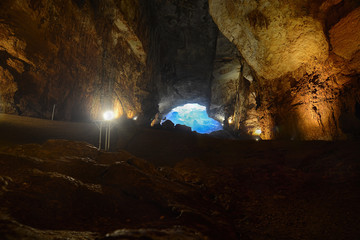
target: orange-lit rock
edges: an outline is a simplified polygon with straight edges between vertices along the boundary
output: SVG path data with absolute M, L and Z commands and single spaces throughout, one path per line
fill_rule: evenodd
M 248 64 L 256 71 L 258 75 L 266 79 L 272 79 L 280 77 L 287 73 L 292 72 L 308 62 L 320 62 L 326 60 L 328 53 L 328 46 L 321 22 L 317 19 L 312 17 L 307 5 L 312 1 L 305 1 L 301 0 L 288 2 L 274 0 L 246 1 L 236 2 L 229 0 L 210 0 L 210 12 L 219 28 L 224 34 L 228 38 L 237 46 L 240 52 Z
M 137 1 L 122 1 L 118 3 L 112 0 L 91 2 L 87 1 L 2 1 L 0 11 L 0 36 L 1 70 L 0 111 L 10 113 L 47 118 L 51 115 L 53 104 L 56 104 L 56 119 L 87 120 L 99 118 L 100 112 L 116 101 L 121 103 L 121 111 L 143 112 L 142 103 L 148 96 L 147 92 L 146 61 L 147 56 L 143 42 L 147 47 L 145 27 L 141 22 L 146 22 L 146 15 Z
M 113 0 L 17 1 L 3 0 L 0 5 L 0 112 L 49 118 L 56 103 L 55 119 L 75 120 L 87 120 L 100 119 L 102 110 L 112 108 L 117 116 L 139 117 L 141 123 L 156 123 L 172 108 L 181 104 L 197 102 L 209 107 L 209 114 L 221 122 L 236 135 L 252 135 L 259 128 L 262 132 L 260 137 L 266 139 L 282 138 L 289 139 L 343 139 L 358 135 L 359 106 L 360 102 L 358 76 L 360 72 L 359 30 L 360 2 L 353 0 L 297 0 L 291 1 L 269 0 L 250 1 L 218 0 L 171 1 L 163 0 L 135 1 L 129 0 L 117 1 Z
M 231 106 L 235 122 L 235 129 L 245 129 L 251 134 L 250 129 L 262 128 L 262 139 L 273 139 L 277 138 L 313 140 L 317 139 L 328 140 L 351 138 L 360 134 L 360 116 L 358 106 L 360 101 L 358 80 L 360 52 L 359 37 L 360 28 L 359 21 L 359 3 L 352 1 L 300 1 L 284 2 L 273 0 L 265 0 L 250 2 L 219 1 L 214 0 L 210 2 L 210 11 L 219 28 L 229 40 L 235 44 L 246 62 L 242 64 L 239 80 L 249 75 L 245 70 L 248 63 L 252 70 L 250 85 L 237 86 L 236 95 L 241 101 L 234 100 Z M 325 36 L 329 36 L 329 43 Z M 348 125 L 352 126 L 352 130 L 349 129 Z
M 352 59 L 357 51 L 359 51 L 360 47 L 360 7 L 350 13 L 344 18 L 339 21 L 334 27 L 330 29 L 329 34 L 330 32 L 330 42 L 333 48 L 334 53 L 348 60 Z

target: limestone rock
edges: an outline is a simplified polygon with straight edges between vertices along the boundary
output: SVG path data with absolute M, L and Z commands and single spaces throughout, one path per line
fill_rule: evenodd
M 180 240 L 202 240 L 207 238 L 200 233 L 183 227 L 178 226 L 170 229 L 135 229 L 137 230 L 123 229 L 117 230 L 111 233 L 108 233 L 105 238 L 101 238 L 100 240 L 108 240 L 125 239 L 123 240 L 130 239 L 136 239 L 147 238 L 155 240 L 171 240 L 175 239 Z
M 330 32 L 330 42 L 333 48 L 334 53 L 346 59 L 351 60 L 354 55 L 360 48 L 360 7 L 350 13 L 344 18 L 339 21 L 334 27 L 330 29 L 329 34 Z
M 1 112 L 45 118 L 50 118 L 53 105 L 56 104 L 55 119 L 78 120 L 86 120 L 99 119 L 104 108 L 112 108 L 120 115 L 126 115 L 132 117 L 143 111 L 142 102 L 148 99 L 147 89 L 146 64 L 147 53 L 145 49 L 148 45 L 143 22 L 147 21 L 146 11 L 141 7 L 137 1 L 126 1 L 116 2 L 111 0 L 101 1 L 2 1 L 0 12 L 0 80 L 1 84 L 0 95 L 0 108 Z
M 273 0 L 247 1 L 223 1 L 211 0 L 210 5 L 210 12 L 222 33 L 237 47 L 243 60 L 238 83 L 227 90 L 228 96 L 236 96 L 228 107 L 228 118 L 232 123 L 235 130 L 253 135 L 255 131 L 261 131 L 261 138 L 266 139 L 281 138 L 286 139 L 324 140 L 345 139 L 359 136 L 358 115 L 355 108 L 359 101 L 359 83 L 356 76 L 359 71 L 359 51 L 358 22 L 359 2 L 353 1 L 296 1 L 288 2 Z M 351 122 L 352 136 L 348 134 L 349 130 L 340 122 Z M 222 90 L 213 90 L 213 96 L 217 97 Z M 329 50 L 327 40 L 325 36 L 329 36 L 331 47 Z M 214 74 L 214 87 L 217 83 L 217 74 Z M 218 102 L 227 98 L 220 96 Z
M 218 207 L 210 202 L 205 201 L 198 189 L 179 182 L 174 182 L 166 177 L 148 161 L 139 159 L 125 152 L 113 153 L 102 153 L 82 143 L 74 142 L 72 148 L 69 141 L 57 140 L 52 140 L 42 145 L 31 144 L 18 146 L 4 150 L 0 154 L 0 164 L 5 167 L 0 168 L 0 192 L 1 208 L 7 207 L 12 218 L 28 226 L 24 234 L 16 228 L 6 223 L 0 231 L 0 238 L 6 229 L 12 234 L 37 237 L 42 240 L 41 235 L 47 235 L 32 228 L 63 230 L 64 237 L 71 230 L 77 230 L 111 232 L 117 229 L 124 229 L 120 232 L 109 234 L 105 239 L 115 239 L 122 236 L 155 237 L 159 232 L 168 239 L 175 237 L 182 239 L 205 239 L 209 236 L 219 236 L 220 231 L 214 229 L 223 228 L 230 240 L 234 234 L 228 232 L 229 225 L 220 223 L 223 217 L 218 216 L 220 225 L 216 224 L 207 212 L 208 209 L 217 209 Z M 131 230 L 132 226 L 143 226 L 143 229 Z M 67 151 L 68 147 L 79 151 Z M 165 230 L 152 230 L 151 228 L 160 229 L 160 227 Z M 94 155 L 93 150 L 99 153 Z M 0 211 L 0 216 L 5 212 Z M 196 226 L 203 226 L 198 229 Z
M 303 239 L 342 239 L 356 239 L 359 233 L 358 185 L 360 174 L 358 141 L 340 142 L 315 141 L 311 142 L 286 141 L 265 141 L 261 142 L 224 140 L 184 133 L 179 139 L 180 132 L 143 129 L 137 135 L 138 142 L 131 143 L 139 152 L 157 160 L 164 157 L 166 161 L 156 167 L 151 160 L 140 159 L 126 152 L 99 152 L 93 147 L 84 143 L 59 140 L 52 140 L 40 145 L 32 144 L 13 146 L 0 150 L 0 238 L 6 240 L 49 239 L 53 240 L 62 239 L 88 240 L 103 239 L 202 239 L 214 240 L 248 238 L 257 240 L 284 236 L 288 239 L 296 239 L 300 231 Z M 329 227 L 327 233 L 322 229 Z M 189 150 L 185 151 L 184 146 L 188 146 Z M 165 154 L 170 149 L 172 154 Z M 164 133 L 160 138 L 155 136 Z
M 210 82 L 217 35 L 217 28 L 208 12 L 208 0 L 180 1 L 173 1 L 161 0 L 156 2 L 155 9 L 152 10 L 156 13 L 155 31 L 157 48 L 153 49 L 157 52 L 157 58 L 153 60 L 158 62 L 156 78 L 159 100 L 159 111 L 161 115 L 166 114 L 174 107 L 189 103 L 198 103 L 204 105 L 208 105 L 210 92 Z
M 299 68 L 304 64 L 326 60 L 328 53 L 328 44 L 320 21 L 310 15 L 307 4 L 311 1 L 298 1 L 287 2 L 276 0 L 245 1 L 217 0 L 209 0 L 211 14 L 218 26 L 225 36 L 237 46 L 240 52 L 248 64 L 255 70 L 258 75 L 267 79 L 272 79 L 280 77 Z
M 278 0 L 247 1 L 243 0 L 178 0 L 135 0 L 95 0 L 15 1 L 5 0 L 0 2 L 0 112 L 50 119 L 55 106 L 55 120 L 89 121 L 101 119 L 103 110 L 113 109 L 117 116 L 138 119 L 137 124 L 156 124 L 174 107 L 191 102 L 206 105 L 210 116 L 221 122 L 236 135 L 253 135 L 255 131 L 262 131 L 261 138 L 266 139 L 282 138 L 289 139 L 324 139 L 329 140 L 359 137 L 356 130 L 352 136 L 343 122 L 351 122 L 357 130 L 359 95 L 360 50 L 359 43 L 359 0 L 296 0 L 292 1 Z
M 55 240 L 64 239 L 83 240 L 96 239 L 102 236 L 98 233 L 79 231 L 81 232 L 74 231 L 70 231 L 42 230 L 30 227 L 22 224 L 8 217 L 9 216 L 0 215 L 0 235 L 1 239 L 6 240 L 30 240 L 28 239 L 37 240 Z
M 216 53 L 214 61 L 213 74 L 211 85 L 211 95 L 210 116 L 222 123 L 224 121 L 228 121 L 227 118 L 232 114 L 231 109 L 229 109 L 236 100 L 237 93 L 239 90 L 239 84 L 241 73 L 241 68 L 240 57 L 237 49 L 223 34 L 219 33 L 217 41 Z

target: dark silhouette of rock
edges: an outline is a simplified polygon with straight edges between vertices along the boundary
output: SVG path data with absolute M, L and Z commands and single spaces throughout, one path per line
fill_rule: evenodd
M 193 131 L 190 129 L 192 128 L 185 125 L 177 124 L 176 123 L 175 128 L 176 130 L 185 132 L 189 132 Z
M 125 151 L 113 152 L 103 152 L 86 143 L 63 140 L 50 140 L 43 144 L 31 144 L 12 146 L 0 149 L 0 240 L 20 239 L 56 240 L 54 236 L 79 240 L 86 238 L 90 240 L 101 239 L 208 239 L 212 240 L 237 239 L 240 231 L 244 238 L 260 239 L 284 236 L 288 239 L 295 239 L 300 230 L 304 239 L 356 239 L 360 225 L 358 204 L 359 154 L 358 142 L 301 142 L 239 141 L 211 138 L 205 135 L 183 134 L 182 143 L 177 145 L 172 154 L 166 154 L 169 164 L 165 165 L 139 158 Z M 139 135 L 139 148 L 148 145 L 152 147 L 147 156 L 160 157 L 167 151 L 163 151 L 173 146 L 172 140 L 181 133 L 174 131 L 162 131 L 162 145 L 154 143 L 154 139 Z M 184 158 L 173 158 L 185 152 Z
M 170 120 L 166 120 L 166 121 L 162 123 L 162 128 L 165 129 L 170 130 L 174 129 L 174 123 Z

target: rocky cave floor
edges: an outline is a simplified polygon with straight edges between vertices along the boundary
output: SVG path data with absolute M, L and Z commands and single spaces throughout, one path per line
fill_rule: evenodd
M 303 142 L 295 141 L 243 141 L 212 138 L 191 133 L 140 128 L 135 126 L 114 127 L 113 152 L 98 151 L 92 144 L 96 144 L 97 128 L 88 124 L 71 124 L 0 115 L 0 240 L 21 239 L 51 240 L 110 239 L 160 239 L 254 239 L 360 239 L 360 195 L 359 186 L 360 154 L 359 141 L 326 142 L 322 141 Z

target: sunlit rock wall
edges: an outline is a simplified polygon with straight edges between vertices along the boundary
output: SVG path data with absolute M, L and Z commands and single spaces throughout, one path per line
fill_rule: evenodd
M 147 82 L 151 79 L 146 71 L 147 47 L 146 10 L 138 1 L 88 0 L 53 0 L 49 1 L 41 0 L 34 1 L 26 0 L 2 0 L 0 4 L 0 112 L 47 118 L 49 119 L 55 103 L 55 119 L 78 120 L 100 119 L 100 113 L 106 108 L 113 108 L 120 115 L 124 113 L 130 117 L 142 111 L 142 102 L 149 98 Z
M 222 33 L 237 47 L 244 62 L 242 66 L 249 65 L 252 72 L 252 80 L 247 92 L 240 88 L 236 92 L 240 97 L 254 101 L 256 107 L 247 109 L 235 102 L 232 105 L 234 109 L 235 128 L 239 129 L 243 128 L 250 129 L 257 125 L 262 129 L 261 137 L 265 139 L 321 139 L 326 140 L 354 138 L 360 136 L 359 54 L 360 50 L 359 39 L 359 12 L 360 2 L 352 0 L 320 1 L 291 1 L 269 0 L 249 1 L 221 0 L 209 0 L 210 12 Z M 255 117 L 251 124 L 241 120 L 251 111 Z M 242 73 L 240 79 L 249 74 Z

